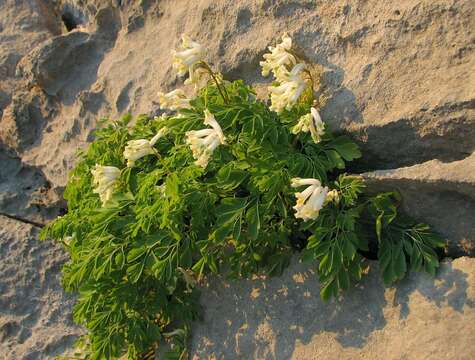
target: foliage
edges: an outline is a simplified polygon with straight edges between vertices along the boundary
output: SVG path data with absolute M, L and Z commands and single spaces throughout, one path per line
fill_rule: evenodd
M 291 129 L 312 104 L 312 96 L 303 96 L 292 110 L 277 114 L 256 98 L 252 89 L 239 80 L 234 82 L 208 83 L 191 102 L 191 106 L 168 116 L 152 119 L 143 115 L 134 121 L 128 116 L 118 121 L 103 120 L 94 141 L 79 157 L 80 161 L 70 175 L 64 196 L 68 203 L 68 213 L 45 228 L 41 237 L 61 240 L 71 257 L 63 269 L 63 283 L 66 290 L 80 293 L 73 318 L 88 329 L 84 354 L 91 359 L 116 358 L 126 353 L 130 359 L 145 358 L 147 353 L 162 345 L 170 347 L 163 357 L 170 359 L 186 359 L 186 341 L 192 322 L 200 316 L 199 293 L 195 285 L 206 274 L 224 272 L 231 277 L 247 277 L 256 273 L 279 275 L 288 264 L 294 250 L 292 239 L 298 236 L 305 238 L 304 260 L 315 262 L 324 300 L 337 295 L 363 276 L 365 265 L 364 253 L 368 250 L 368 228 L 378 243 L 378 256 L 384 282 L 389 285 L 402 278 L 409 268 L 434 274 L 438 261 L 434 248 L 445 245 L 426 225 L 418 224 L 397 213 L 399 200 L 393 192 L 370 197 L 364 193 L 365 187 L 360 177 L 345 174 L 347 163 L 361 156 L 359 149 L 348 137 L 326 131 L 318 143 L 313 142 L 310 133 L 291 134 Z M 339 198 L 324 205 L 316 219 L 304 222 L 294 217 L 295 190 L 290 186 L 292 178 L 313 178 L 335 190 Z M 213 114 L 226 137 L 226 144 L 217 147 L 206 167 L 197 166 L 185 138 L 188 131 L 202 129 L 205 109 Z M 114 166 L 122 170 L 111 201 L 103 206 L 93 187 L 91 171 L 96 164 Z M 169 131 L 154 144 L 156 153 L 143 157 L 132 167 L 127 167 L 122 153 L 129 140 L 149 139 L 166 126 Z

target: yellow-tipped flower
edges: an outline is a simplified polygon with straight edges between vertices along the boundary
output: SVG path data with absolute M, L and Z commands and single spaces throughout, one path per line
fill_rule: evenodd
M 93 178 L 94 193 L 98 194 L 100 198 L 103 205 L 105 205 L 112 197 L 117 180 L 120 176 L 120 169 L 112 166 L 103 166 L 96 164 L 94 168 L 91 171 Z
M 173 60 L 173 67 L 177 69 L 178 75 L 183 76 L 188 72 L 189 74 L 189 79 L 185 80 L 185 84 L 192 83 L 197 83 L 200 78 L 200 72 L 197 64 L 204 59 L 205 51 L 202 45 L 192 40 L 188 36 L 184 35 L 182 37 L 182 50 L 180 51 L 172 50 Z
M 282 42 L 275 47 L 269 46 L 270 53 L 267 53 L 263 56 L 265 60 L 260 62 L 262 69 L 262 76 L 268 76 L 272 70 L 275 74 L 282 68 L 295 65 L 297 61 L 293 55 L 289 52 L 292 46 L 292 40 L 286 33 L 282 37 Z
M 225 144 L 225 137 L 220 126 L 212 114 L 207 109 L 204 111 L 205 115 L 204 124 L 211 126 L 211 128 L 189 131 L 186 134 L 186 143 L 190 146 L 196 165 L 206 168 L 210 158 L 215 149 L 221 144 Z
M 316 108 L 312 107 L 311 112 L 301 117 L 296 125 L 292 129 L 292 133 L 295 134 L 302 132 L 310 132 L 313 140 L 316 143 L 320 142 L 323 135 L 325 131 L 325 125 L 320 116 Z
M 269 87 L 271 95 L 271 104 L 270 109 L 277 112 L 281 112 L 285 109 L 290 110 L 295 104 L 304 90 L 307 84 L 305 80 L 301 77 L 301 73 L 305 66 L 304 64 L 296 64 L 290 72 L 284 69 L 279 70 L 278 80 L 281 84 Z
M 303 219 L 304 221 L 313 220 L 317 218 L 321 209 L 325 203 L 328 191 L 328 187 L 323 187 L 318 179 L 309 179 L 293 178 L 291 181 L 291 187 L 297 187 L 307 185 L 307 188 L 302 192 L 295 193 L 297 201 L 296 204 L 293 208 L 296 210 L 295 217 Z
M 184 108 L 190 108 L 190 99 L 187 98 L 183 90 L 177 89 L 168 93 L 158 92 L 158 95 L 161 109 L 166 108 L 172 110 L 176 110 Z
M 155 153 L 153 147 L 157 141 L 168 133 L 168 127 L 163 127 L 165 128 L 160 129 L 156 135 L 150 140 L 143 139 L 133 140 L 129 140 L 124 150 L 124 157 L 127 161 L 127 167 L 133 167 L 136 161 L 144 156 L 149 155 Z

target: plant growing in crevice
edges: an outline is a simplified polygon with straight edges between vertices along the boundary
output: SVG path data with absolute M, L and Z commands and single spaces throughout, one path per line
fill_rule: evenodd
M 392 193 L 368 196 L 362 178 L 344 173 L 346 164 L 361 156 L 359 148 L 348 137 L 331 133 L 320 116 L 318 109 L 325 101 L 316 69 L 299 58 L 292 50 L 292 40 L 285 35 L 281 44 L 271 48 L 263 63 L 263 75 L 275 74 L 276 81 L 270 86 L 271 106 L 257 99 L 252 88 L 239 80 L 228 83 L 204 61 L 204 48 L 185 36 L 182 50 L 174 53 L 174 65 L 181 75 L 189 74 L 187 82 L 195 85 L 196 95 L 188 99 L 182 90 L 159 94 L 161 106 L 174 110 L 156 118 L 141 116 L 132 124 L 130 116 L 117 121 L 103 120 L 90 147 L 81 153 L 79 162 L 71 173 L 64 196 L 68 203 L 68 213 L 46 227 L 41 235 L 62 241 L 70 255 L 70 260 L 63 268 L 63 283 L 66 290 L 80 293 L 74 312 L 74 319 L 90 331 L 82 341 L 82 354 L 90 359 L 116 358 L 126 354 L 130 359 L 150 357 L 164 345 L 168 350 L 160 350 L 166 359 L 183 359 L 187 357 L 186 342 L 192 323 L 200 315 L 198 281 L 208 274 L 224 271 L 229 277 L 246 277 L 256 273 L 279 275 L 289 263 L 294 247 L 303 247 L 302 258 L 315 264 L 323 298 L 337 297 L 363 276 L 366 265 L 363 253 L 368 250 L 368 232 L 372 232 L 377 240 L 380 265 L 385 283 L 390 284 L 402 278 L 409 268 L 434 274 L 438 261 L 434 248 L 445 245 L 426 225 L 418 224 L 397 212 L 398 197 Z

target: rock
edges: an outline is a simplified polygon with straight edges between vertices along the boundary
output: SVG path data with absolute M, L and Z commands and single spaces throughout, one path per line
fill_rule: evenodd
M 34 87 L 28 91 L 19 91 L 13 95 L 10 105 L 4 110 L 1 123 L 2 127 L 0 131 L 0 140 L 6 147 L 19 153 L 26 151 L 35 145 L 41 137 L 49 118 L 53 117 L 57 111 L 57 105 L 53 98 L 45 96 L 44 92 L 38 87 Z
M 15 75 L 16 67 L 21 58 L 33 48 L 47 39 L 52 37 L 61 33 L 61 21 L 56 15 L 52 6 L 47 2 L 36 0 L 30 0 L 32 1 L 20 2 L 9 1 L 0 3 L 0 11 L 1 15 L 0 24 L 0 89 L 4 92 L 11 95 L 13 93 L 16 86 L 22 80 Z M 7 105 L 2 102 L 0 109 L 3 109 Z
M 384 288 L 376 264 L 371 262 L 369 274 L 355 288 L 351 289 L 339 300 L 322 302 L 319 297 L 319 285 L 314 273 L 309 267 L 295 262 L 278 278 L 259 278 L 229 282 L 220 278 L 214 279 L 203 288 L 201 301 L 205 310 L 204 320 L 195 324 L 192 332 L 191 349 L 192 359 L 400 359 L 473 359 L 475 352 L 475 258 L 459 258 L 442 264 L 435 279 L 425 274 L 413 274 L 394 287 Z
M 388 191 L 397 190 L 403 195 L 403 210 L 418 220 L 430 223 L 439 233 L 448 239 L 448 245 L 447 254 L 452 257 L 456 257 L 466 255 L 475 256 L 475 153 L 463 160 L 445 163 L 438 160 L 434 160 L 408 167 L 389 170 L 380 170 L 362 174 L 368 187 L 373 191 Z
M 2 165 L 0 168 L 0 214 L 7 214 L 15 217 L 42 224 L 52 220 L 57 217 L 66 206 L 62 197 L 62 193 L 51 188 L 51 186 L 45 178 L 41 170 L 24 164 L 13 154 L 0 147 L 0 162 Z
M 419 220 L 428 223 L 449 240 L 448 256 L 473 255 L 475 238 L 473 227 L 474 202 L 473 173 L 475 137 L 475 3 L 470 0 L 450 0 L 390 2 L 337 0 L 329 2 L 268 0 L 159 2 L 148 0 L 91 0 L 17 1 L 7 0 L 0 3 L 0 212 L 32 222 L 45 222 L 60 213 L 63 205 L 60 198 L 69 171 L 74 165 L 76 150 L 86 146 L 93 139 L 97 121 L 102 117 L 116 118 L 130 112 L 134 115 L 158 113 L 157 91 L 183 87 L 190 95 L 194 89 L 185 87 L 172 69 L 170 50 L 177 47 L 182 33 L 186 33 L 207 47 L 207 60 L 229 79 L 243 78 L 263 92 L 271 79 L 261 77 L 259 63 L 263 54 L 284 32 L 289 33 L 307 58 L 323 67 L 323 85 L 333 96 L 321 110 L 322 119 L 334 130 L 348 133 L 361 144 L 364 158 L 347 170 L 354 172 L 365 172 L 364 177 L 374 190 L 399 189 L 403 195 L 403 208 Z M 340 304 L 323 304 L 318 301 L 316 282 L 296 284 L 288 277 L 270 280 L 270 286 L 289 287 L 303 298 L 296 308 L 267 307 L 263 297 L 249 302 L 250 316 L 269 310 L 274 320 L 249 321 L 254 338 L 247 336 L 243 325 L 230 325 L 237 335 L 231 334 L 224 348 L 243 357 L 274 358 L 388 357 L 473 358 L 471 329 L 455 304 L 460 304 L 468 319 L 473 319 L 473 300 L 463 300 L 464 264 L 473 264 L 471 259 L 459 259 L 445 265 L 440 273 L 442 285 L 417 275 L 401 285 L 401 305 L 390 306 L 388 299 L 394 290 L 385 290 L 371 273 L 362 286 L 347 294 Z M 48 357 L 60 352 L 64 343 L 52 341 L 45 349 L 42 338 L 49 339 L 43 328 L 15 315 L 0 315 L 2 345 L 16 358 Z M 15 276 L 24 283 L 8 292 L 14 301 L 27 289 L 48 288 L 53 283 L 43 282 L 38 287 L 15 266 L 0 264 L 0 278 Z M 222 324 L 208 322 L 194 337 L 195 353 L 203 354 L 206 337 L 198 338 L 207 326 L 223 332 Z M 9 219 L 8 229 L 1 233 L 1 240 L 24 236 L 16 230 L 28 226 Z M 36 265 L 41 273 L 48 262 L 56 262 L 57 252 L 39 254 L 42 260 Z M 297 318 L 302 310 L 307 318 L 292 322 L 289 318 L 279 325 L 275 320 L 290 313 Z M 52 318 L 49 327 L 62 327 L 62 316 Z M 64 296 L 57 285 L 49 290 L 52 298 Z M 308 289 L 312 303 L 304 304 L 302 289 Z M 404 309 L 415 308 L 400 319 L 395 313 L 404 313 Z M 281 306 L 295 304 L 293 295 Z M 19 335 L 23 326 L 33 336 Z M 371 302 L 364 301 L 363 293 L 372 295 Z M 16 249 L 6 252 L 16 257 Z M 55 276 L 59 270 L 55 268 L 49 273 Z M 256 288 L 265 293 L 263 283 Z M 31 315 L 39 308 L 31 305 Z M 28 241 L 34 243 L 34 230 Z
M 102 3 L 97 1 L 59 1 L 58 8 L 75 14 L 82 28 L 46 42 L 21 61 L 28 76 L 29 67 L 47 94 L 62 93 L 59 110 L 48 122 L 51 136 L 46 136 L 23 160 L 32 166 L 41 166 L 53 186 L 63 186 L 75 152 L 63 150 L 85 145 L 100 116 L 116 117 L 126 113 L 153 113 L 157 105 L 156 91 L 169 90 L 181 84 L 172 71 L 169 51 L 177 46 L 181 33 L 185 31 L 207 47 L 207 59 L 230 78 L 243 77 L 254 84 L 269 81 L 260 75 L 259 62 L 266 48 L 285 32 L 290 33 L 307 58 L 324 66 L 324 84 L 334 95 L 322 110 L 323 119 L 333 128 L 348 132 L 361 143 L 365 156 L 357 168 L 367 170 L 397 168 L 436 159 L 451 161 L 463 159 L 474 151 L 475 127 L 474 44 L 475 4 L 469 0 L 454 2 L 449 1 L 390 3 L 372 2 L 353 4 L 343 0 L 330 3 L 266 1 L 246 0 L 233 5 L 228 2 L 191 2 L 185 6 L 163 3 L 126 1 Z M 110 29 L 110 38 L 115 40 L 107 46 L 95 46 L 90 39 L 105 37 L 104 29 Z M 98 99 L 95 106 L 89 108 L 80 100 L 92 93 Z M 77 63 L 71 60 L 81 54 Z M 60 135 L 73 132 L 64 138 Z
M 37 230 L 30 225 L 0 216 L 0 354 L 6 355 L 8 359 L 51 359 L 67 350 L 82 330 L 72 322 L 71 312 L 74 298 L 63 293 L 60 283 L 60 269 L 66 258 L 64 252 L 60 250 L 59 246 L 44 242 L 37 242 Z

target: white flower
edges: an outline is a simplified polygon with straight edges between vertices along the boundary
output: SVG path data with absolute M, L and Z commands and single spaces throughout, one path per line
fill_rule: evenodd
M 205 109 L 204 112 L 205 115 L 204 124 L 210 126 L 214 129 L 216 133 L 219 138 L 221 144 L 225 144 L 225 137 L 219 124 L 216 120 L 213 114 L 210 113 L 208 109 Z
M 206 168 L 210 158 L 215 149 L 221 144 L 225 144 L 225 137 L 220 126 L 212 114 L 207 109 L 204 111 L 205 115 L 204 124 L 212 126 L 209 128 L 193 131 L 188 131 L 186 134 L 186 143 L 190 146 L 196 165 Z
M 262 67 L 262 76 L 268 76 L 271 71 L 275 73 L 281 68 L 285 68 L 285 66 L 292 66 L 296 64 L 296 60 L 294 56 L 289 52 L 292 46 L 292 41 L 290 37 L 285 33 L 282 38 L 282 42 L 274 47 L 270 46 L 268 49 L 272 52 L 264 54 L 265 61 L 261 61 L 260 64 Z
M 157 141 L 168 133 L 168 127 L 164 127 L 159 130 L 157 134 L 150 140 L 143 139 L 133 140 L 128 141 L 123 153 L 124 157 L 127 161 L 127 166 L 132 168 L 135 164 L 135 161 L 147 155 L 155 153 L 153 147 Z
M 196 89 L 198 85 L 203 77 L 204 74 L 206 74 L 206 70 L 201 67 L 197 65 L 194 65 L 190 68 L 189 72 L 189 76 L 184 82 L 185 85 L 194 84 Z
M 312 219 L 313 220 L 317 218 L 321 209 L 325 202 L 328 191 L 328 187 L 323 187 L 318 179 L 309 179 L 293 178 L 291 181 L 291 187 L 297 187 L 307 185 L 309 186 L 302 192 L 295 193 L 297 201 L 295 206 L 293 208 L 296 210 L 295 217 L 303 219 L 305 221 Z
M 312 120 L 311 112 L 307 114 L 300 117 L 298 123 L 293 127 L 291 131 L 293 134 L 297 134 L 301 132 L 309 132 L 310 130 L 310 123 Z
M 197 63 L 203 60 L 205 53 L 205 49 L 199 43 L 192 41 L 188 36 L 184 35 L 182 37 L 182 50 L 178 51 L 172 50 L 173 60 L 173 67 L 177 69 L 178 75 L 184 76 L 188 71 L 190 78 L 185 81 L 185 84 L 192 83 L 197 83 L 200 78 L 200 71 Z
M 96 164 L 94 168 L 91 171 L 93 178 L 93 184 L 94 188 L 93 192 L 98 194 L 101 200 L 103 205 L 104 205 L 111 199 L 115 186 L 120 175 L 120 171 L 118 168 L 111 166 L 103 166 Z
M 158 92 L 158 95 L 161 109 L 166 108 L 171 110 L 175 110 L 183 108 L 190 108 L 190 99 L 187 98 L 183 90 L 177 89 L 168 93 Z
M 325 131 L 325 125 L 322 120 L 316 108 L 312 107 L 311 112 L 301 117 L 296 125 L 292 129 L 292 133 L 296 134 L 300 132 L 310 132 L 313 140 L 316 143 L 320 142 L 321 138 Z
M 279 85 L 270 87 L 271 99 L 272 104 L 269 109 L 280 112 L 284 109 L 290 110 L 296 102 L 306 87 L 306 82 L 300 75 L 301 71 L 305 68 L 305 64 L 298 64 L 289 72 L 283 69 L 279 70 L 279 74 L 278 79 L 280 83 Z

